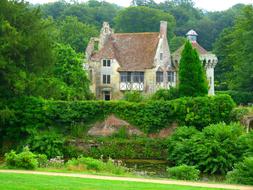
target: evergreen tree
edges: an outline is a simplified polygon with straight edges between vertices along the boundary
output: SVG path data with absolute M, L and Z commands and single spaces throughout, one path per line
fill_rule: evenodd
M 179 69 L 179 90 L 180 96 L 202 96 L 207 95 L 208 91 L 208 87 L 205 74 L 204 69 L 201 62 L 199 58 L 199 56 L 196 50 L 192 48 L 191 43 L 187 41 L 181 57 Z

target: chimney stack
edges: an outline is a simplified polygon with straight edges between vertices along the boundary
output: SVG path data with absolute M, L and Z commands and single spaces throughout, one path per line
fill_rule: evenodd
M 167 38 L 167 21 L 160 21 L 160 36 L 163 37 Z

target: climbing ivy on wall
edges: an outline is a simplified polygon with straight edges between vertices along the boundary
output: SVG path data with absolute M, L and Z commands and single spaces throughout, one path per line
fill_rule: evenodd
M 140 103 L 121 101 L 111 101 L 107 102 L 103 101 L 58 101 L 46 100 L 39 98 L 29 97 L 13 100 L 8 103 L 8 108 L 14 112 L 15 117 L 11 117 L 2 127 L 3 134 L 12 135 L 10 134 L 21 135 L 30 135 L 35 134 L 40 130 L 45 130 L 55 128 L 61 129 L 63 133 L 70 129 L 74 125 L 78 125 L 79 123 L 88 125 L 104 118 L 111 114 L 114 114 L 147 133 L 155 132 L 166 127 L 172 122 L 176 122 L 182 125 L 194 126 L 200 129 L 212 123 L 217 123 L 223 121 L 228 122 L 230 113 L 235 105 L 230 96 L 226 95 L 218 95 L 220 96 L 190 98 L 190 97 L 177 99 L 170 101 L 151 101 Z

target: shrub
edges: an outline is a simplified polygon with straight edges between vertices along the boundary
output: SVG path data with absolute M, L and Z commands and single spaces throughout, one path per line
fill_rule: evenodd
M 250 131 L 252 132 L 243 135 L 239 137 L 238 144 L 238 149 L 244 157 L 253 157 L 253 131 Z
M 40 154 L 36 155 L 36 158 L 38 162 L 38 167 L 42 168 L 47 166 L 48 162 L 47 157 L 45 154 Z
M 237 107 L 233 109 L 230 114 L 230 120 L 233 122 L 238 122 L 242 120 L 244 116 L 248 114 L 250 111 L 251 110 L 247 107 Z
M 197 181 L 199 179 L 200 171 L 193 166 L 182 165 L 174 167 L 168 168 L 167 169 L 168 177 L 172 179 L 183 180 L 190 180 Z
M 243 161 L 236 164 L 234 169 L 232 170 L 234 171 L 228 172 L 228 173 L 226 177 L 228 182 L 233 183 L 243 184 L 248 185 L 253 185 L 253 157 L 246 157 Z
M 235 102 L 239 105 L 242 104 L 242 105 L 246 105 L 250 103 L 253 103 L 253 92 L 247 92 L 237 91 L 233 91 L 229 90 L 231 91 L 218 91 L 215 93 L 220 94 L 226 94 L 230 95 Z
M 140 93 L 142 92 L 134 91 L 128 91 L 124 93 L 124 95 L 123 99 L 130 102 L 140 102 L 144 100 L 144 98 L 142 94 Z
M 36 135 L 28 140 L 28 143 L 31 148 L 32 151 L 38 153 L 45 154 L 47 157 L 52 158 L 58 156 L 63 156 L 64 146 L 65 141 L 62 135 L 58 134 L 57 134 L 54 132 L 44 132 Z
M 126 172 L 126 168 L 120 165 L 116 165 L 112 159 L 110 159 L 106 162 L 100 161 L 102 160 L 98 160 L 88 157 L 80 157 L 76 159 L 74 158 L 72 159 L 67 162 L 67 166 L 69 170 L 77 170 L 79 171 L 90 170 L 98 172 L 107 172 L 115 174 L 122 174 Z
M 200 132 L 194 129 L 186 128 L 188 127 L 179 128 L 170 138 L 168 144 L 168 159 L 172 164 L 176 165 L 180 165 L 184 164 L 192 166 L 196 166 L 202 171 L 206 173 L 213 174 L 224 174 L 228 171 L 232 169 L 233 165 L 239 160 L 242 155 L 238 145 L 238 141 L 239 137 L 243 134 L 243 129 L 240 125 L 235 123 L 233 124 L 227 125 L 223 123 L 212 125 L 205 128 Z
M 175 99 L 179 98 L 179 92 L 177 88 L 170 87 L 172 88 L 168 89 L 161 89 L 157 91 L 152 95 L 151 99 L 154 100 L 162 100 L 166 101 Z
M 36 158 L 36 155 L 31 152 L 30 151 L 28 147 L 24 147 L 23 151 L 17 155 L 15 151 L 11 151 L 10 153 L 5 154 L 5 158 L 6 164 L 8 167 L 15 168 L 34 169 L 38 167 L 38 162 Z

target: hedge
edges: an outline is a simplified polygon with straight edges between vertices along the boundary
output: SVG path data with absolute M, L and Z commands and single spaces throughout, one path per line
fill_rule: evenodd
M 191 98 L 181 98 L 170 101 L 151 101 L 140 103 L 121 101 L 59 101 L 47 100 L 31 97 L 27 97 L 10 101 L 8 105 L 9 109 L 15 113 L 15 117 L 11 117 L 9 121 L 4 126 L 8 133 L 18 133 L 18 131 L 28 134 L 35 134 L 39 130 L 44 130 L 50 128 L 58 128 L 64 131 L 71 130 L 71 126 L 81 124 L 89 124 L 102 119 L 113 113 L 120 118 L 122 118 L 143 131 L 149 133 L 158 131 L 173 122 L 177 122 L 181 125 L 195 126 L 198 128 L 202 128 L 212 123 L 217 123 L 222 121 L 229 122 L 229 116 L 231 111 L 235 105 L 230 96 L 226 95 Z
M 232 98 L 236 103 L 236 104 L 241 105 L 247 105 L 251 103 L 252 105 L 253 103 L 253 92 L 249 92 L 235 91 L 230 90 L 228 91 L 216 91 L 216 94 L 220 95 L 221 94 L 226 94 L 231 96 Z

